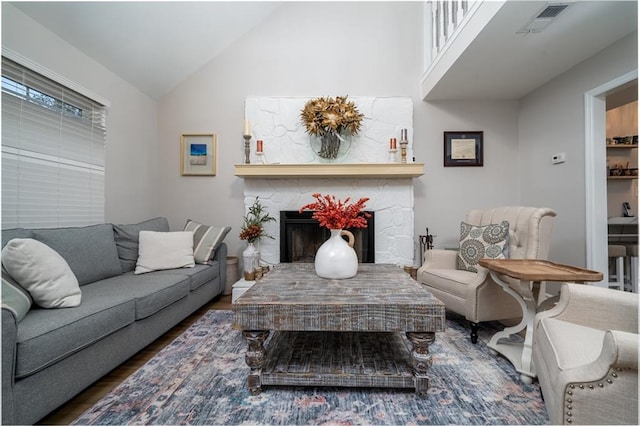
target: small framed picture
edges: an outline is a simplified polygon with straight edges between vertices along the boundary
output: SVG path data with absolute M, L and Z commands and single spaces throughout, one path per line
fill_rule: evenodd
M 461 166 L 483 166 L 483 131 L 472 131 L 470 132 L 444 132 L 444 167 Z
M 217 156 L 217 138 L 216 134 L 183 134 L 181 137 L 181 175 L 210 176 L 216 176 Z

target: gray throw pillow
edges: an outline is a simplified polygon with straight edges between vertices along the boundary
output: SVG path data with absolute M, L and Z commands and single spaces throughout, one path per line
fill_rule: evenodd
M 135 224 L 119 225 L 113 225 L 113 229 L 118 256 L 123 273 L 133 271 L 136 267 L 136 263 L 138 258 L 139 240 L 139 235 L 140 231 L 169 232 L 169 225 L 167 219 L 163 217 L 159 217 Z

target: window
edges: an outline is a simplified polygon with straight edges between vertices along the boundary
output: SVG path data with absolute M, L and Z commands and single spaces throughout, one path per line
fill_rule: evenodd
M 3 56 L 2 61 L 2 228 L 79 226 L 104 222 L 106 107 Z

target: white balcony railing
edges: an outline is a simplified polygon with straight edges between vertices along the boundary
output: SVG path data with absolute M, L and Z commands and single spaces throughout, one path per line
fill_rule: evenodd
M 450 69 L 456 61 L 495 16 L 508 0 L 429 0 L 424 3 L 424 72 L 421 79 L 421 93 L 424 100 L 431 96 L 433 90 Z
M 473 5 L 480 2 L 464 0 L 434 0 L 428 2 L 430 6 L 431 18 L 431 50 L 430 59 L 433 61 L 452 37 Z

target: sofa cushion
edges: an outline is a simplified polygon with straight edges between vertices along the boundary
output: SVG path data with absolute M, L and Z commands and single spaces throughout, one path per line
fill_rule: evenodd
M 53 310 L 33 308 L 18 327 L 16 377 L 21 378 L 31 375 L 77 352 L 112 333 L 134 322 L 135 318 L 135 301 L 130 295 L 118 288 L 111 288 L 100 282 L 83 286 L 83 303 L 75 308 Z
M 61 308 L 78 306 L 81 301 L 81 293 L 77 279 L 66 261 L 54 250 L 42 242 L 28 238 L 24 239 L 16 238 L 8 242 L 2 250 L 2 265 L 14 280 L 29 292 L 35 303 L 44 308 Z
M 503 221 L 499 224 L 491 224 L 483 226 L 475 226 L 462 221 L 460 227 L 460 245 L 457 260 L 457 269 L 473 272 L 478 272 L 478 261 L 483 258 L 498 259 L 505 258 L 505 251 L 509 234 L 509 222 Z
M 549 371 L 547 376 L 556 379 L 560 377 L 561 372 L 592 363 L 600 356 L 605 331 L 600 330 L 553 318 L 543 318 L 538 325 L 540 329 L 536 334 L 535 344 L 540 347 L 540 351 L 547 360 L 544 364 L 545 368 L 555 369 L 555 371 Z M 552 387 L 556 388 L 555 382 Z
M 6 271 L 3 266 L 2 271 L 2 285 L 1 292 L 2 308 L 7 309 L 12 312 L 18 323 L 26 316 L 33 303 L 32 299 L 28 291 L 21 287 Z
M 80 285 L 86 284 L 121 274 L 122 272 L 114 239 L 113 228 L 111 224 L 102 224 L 87 227 L 48 229 L 41 229 L 33 230 L 33 238 L 46 244 L 60 254 L 67 262 L 77 278 Z
M 128 273 L 108 279 L 96 284 L 109 286 L 113 291 L 117 291 L 127 295 L 135 301 L 135 316 L 136 320 L 147 318 L 164 308 L 177 301 L 185 297 L 189 294 L 189 277 L 178 274 L 159 274 L 155 272 L 147 274 L 138 275 L 128 272 Z
M 189 231 L 168 232 L 141 231 L 139 235 L 139 254 L 134 274 L 142 274 L 154 271 L 181 268 L 190 268 L 195 266 L 193 251 L 193 233 Z
M 192 292 L 204 284 L 219 277 L 219 262 L 217 261 L 212 261 L 211 265 L 197 265 L 193 268 L 172 269 L 172 270 L 157 271 L 152 274 L 156 275 L 182 275 L 189 278 L 189 287 Z
M 2 247 L 6 245 L 9 240 L 16 238 L 33 238 L 33 232 L 31 229 L 17 228 L 13 228 L 11 229 L 5 229 L 1 231 Z
M 184 231 L 189 231 L 193 232 L 194 244 L 193 243 L 194 258 L 195 262 L 201 264 L 209 264 L 210 260 L 215 256 L 215 252 L 231 229 L 231 227 L 217 227 L 204 225 L 189 219 L 185 225 Z
M 139 319 L 146 318 L 186 296 L 189 291 L 189 278 L 185 276 L 166 274 L 161 276 L 156 273 L 137 275 L 131 272 L 83 286 L 83 302 L 79 307 L 59 310 L 32 309 L 18 327 L 18 357 L 16 374 L 18 378 L 29 376 L 63 359 Z
M 197 265 L 189 276 L 190 276 L 190 287 L 191 291 L 195 290 L 202 285 L 212 280 L 216 279 L 219 275 L 219 261 L 212 261 L 210 266 L 208 265 Z
M 118 255 L 120 261 L 122 272 L 134 271 L 138 257 L 139 233 L 141 231 L 169 232 L 170 228 L 167 219 L 163 217 L 159 217 L 135 224 L 121 225 L 113 225 L 113 228 Z
M 481 282 L 484 277 L 479 277 L 477 273 L 462 270 L 444 269 L 426 269 L 419 272 L 418 282 L 429 283 L 429 285 L 461 298 L 467 298 L 468 289 L 471 284 L 475 283 L 480 279 Z

